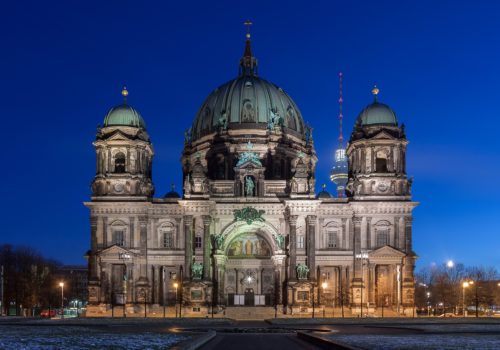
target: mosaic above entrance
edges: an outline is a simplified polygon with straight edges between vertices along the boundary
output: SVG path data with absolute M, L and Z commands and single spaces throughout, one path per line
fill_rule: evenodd
M 229 245 L 227 253 L 227 257 L 238 258 L 259 258 L 270 257 L 272 252 L 271 248 L 265 239 L 256 234 L 252 233 L 245 233 L 236 237 Z

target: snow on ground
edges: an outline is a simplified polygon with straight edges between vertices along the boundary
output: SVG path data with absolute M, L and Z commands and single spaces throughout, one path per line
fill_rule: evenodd
M 53 327 L 35 326 L 5 326 L 0 328 L 0 349 L 11 350 L 22 350 L 26 349 L 33 350 L 72 349 L 70 350 L 91 349 L 100 349 L 102 348 L 119 350 L 124 349 L 150 349 L 154 350 L 159 349 L 167 349 L 189 337 L 176 334 L 166 333 L 146 333 L 114 332 L 104 331 L 83 327 L 71 327 L 57 326 Z
M 328 338 L 335 341 L 336 340 L 345 344 L 365 349 L 376 350 L 408 350 L 413 349 L 440 350 L 475 350 L 479 349 L 484 350 L 496 350 L 500 349 L 500 335 L 468 334 L 470 335 L 450 334 L 422 334 L 420 335 L 405 335 L 401 336 L 383 335 L 330 335 Z

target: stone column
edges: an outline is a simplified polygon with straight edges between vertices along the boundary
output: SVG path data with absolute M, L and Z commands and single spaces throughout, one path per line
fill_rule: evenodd
M 412 249 L 412 217 L 410 216 L 406 216 L 404 221 L 405 225 L 405 251 L 407 254 L 411 253 Z
M 140 239 L 140 245 L 139 243 L 140 253 L 143 257 L 143 261 L 141 264 L 141 269 L 140 273 L 141 279 L 146 279 L 144 280 L 148 281 L 147 274 L 147 239 L 147 217 L 143 216 L 139 217 Z
M 184 280 L 190 280 L 191 276 L 191 266 L 193 254 L 193 240 L 192 233 L 193 215 L 185 215 L 184 218 L 184 225 L 185 247 L 185 259 L 184 276 Z
M 347 242 L 348 249 L 354 249 L 354 226 L 353 219 L 351 218 L 349 218 L 349 238 Z
M 297 265 L 296 260 L 296 248 L 297 250 L 296 243 L 297 242 L 296 233 L 297 215 L 291 215 L 288 217 L 289 227 L 289 256 L 290 262 L 289 266 L 290 270 L 289 271 L 290 280 L 294 281 L 297 280 L 296 265 Z
M 174 248 L 179 249 L 181 249 L 182 248 L 181 233 L 180 227 L 181 223 L 181 218 L 175 218 L 175 229 L 176 239 Z
M 363 289 L 364 288 L 362 274 L 362 265 L 363 259 L 356 257 L 359 254 L 361 254 L 361 229 L 362 217 L 353 217 L 354 229 L 354 235 L 353 264 L 353 272 L 351 285 L 352 289 L 352 300 L 351 300 L 353 308 L 352 311 L 355 314 L 359 314 L 361 311 L 361 301 L 366 302 L 366 296 Z
M 346 218 L 342 218 L 341 221 L 342 237 L 342 241 L 341 245 L 342 249 L 348 249 L 347 234 L 347 220 Z
M 376 265 L 374 264 L 369 264 L 369 282 L 368 286 L 369 290 L 369 297 L 368 301 L 371 303 L 376 303 L 375 297 L 376 281 L 376 276 L 375 271 Z
M 210 230 L 211 218 L 209 215 L 205 215 L 202 217 L 203 221 L 204 232 L 203 243 L 203 279 L 206 281 L 210 281 L 210 248 L 211 244 L 210 239 Z
M 91 281 L 94 280 L 98 280 L 97 269 L 97 256 L 95 255 L 97 250 L 97 224 L 98 218 L 94 216 L 90 218 L 91 226 L 91 250 L 89 258 L 89 278 Z
M 316 215 L 309 215 L 306 217 L 307 231 L 307 255 L 309 271 L 309 278 L 312 280 L 316 280 L 316 267 L 315 254 L 316 246 L 315 242 L 316 230 Z
M 400 217 L 395 217 L 394 220 L 394 247 L 397 247 L 395 248 L 400 249 L 400 245 L 399 230 Z
M 366 222 L 367 222 L 366 231 L 366 247 L 367 249 L 371 249 L 372 247 L 371 240 L 371 223 L 372 219 L 371 217 L 367 217 Z

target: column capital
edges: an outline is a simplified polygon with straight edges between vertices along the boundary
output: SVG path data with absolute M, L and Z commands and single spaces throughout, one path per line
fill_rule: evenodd
M 352 217 L 354 218 L 352 219 L 355 225 L 361 225 L 362 219 L 362 217 L 354 216 L 356 217 Z
M 288 215 L 288 221 L 291 226 L 296 226 L 297 223 L 298 215 Z
M 315 215 L 307 215 L 306 217 L 306 221 L 308 225 L 315 225 L 316 223 L 317 216 Z
M 412 221 L 413 221 L 413 217 L 411 216 L 405 216 L 404 219 L 406 225 L 411 225 Z
M 202 218 L 204 226 L 206 226 L 210 225 L 212 221 L 212 217 L 209 215 L 203 215 Z
M 187 225 L 191 225 L 193 222 L 193 216 L 191 215 L 185 215 L 184 218 L 184 224 Z

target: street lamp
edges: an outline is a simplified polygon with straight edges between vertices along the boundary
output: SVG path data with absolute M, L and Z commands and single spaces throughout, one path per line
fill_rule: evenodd
M 324 303 L 323 314 L 323 318 L 325 318 L 326 301 L 325 292 L 325 291 L 327 287 L 327 283 L 325 282 L 323 282 L 322 285 L 323 293 L 323 297 L 325 301 Z
M 175 289 L 175 315 L 177 319 L 177 300 L 178 296 L 177 292 L 178 288 L 178 284 L 176 281 L 173 285 Z
M 360 254 L 356 254 L 355 257 L 361 259 L 361 302 L 360 307 L 361 319 L 363 316 L 363 300 L 364 280 L 364 259 L 368 259 L 369 258 L 368 253 L 367 251 L 361 251 Z
M 60 282 L 59 285 L 61 288 L 61 317 L 63 320 L 64 316 L 64 282 Z
M 430 303 L 429 299 L 431 294 L 428 290 L 426 293 L 427 299 L 428 316 L 429 318 L 430 314 Z
M 463 301 L 462 305 L 463 313 L 463 317 L 466 317 L 465 308 L 465 289 L 469 287 L 470 283 L 466 281 L 462 283 L 463 291 Z

